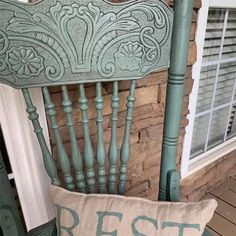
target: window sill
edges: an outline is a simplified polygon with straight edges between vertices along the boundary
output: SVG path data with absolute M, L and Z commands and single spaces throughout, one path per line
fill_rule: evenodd
M 206 152 L 191 160 L 190 159 L 189 166 L 189 171 L 185 174 L 187 175 L 182 176 L 182 179 L 186 178 L 200 170 L 210 164 L 218 160 L 226 155 L 231 152 L 235 150 L 236 150 L 236 137 L 234 137 L 227 141 Z

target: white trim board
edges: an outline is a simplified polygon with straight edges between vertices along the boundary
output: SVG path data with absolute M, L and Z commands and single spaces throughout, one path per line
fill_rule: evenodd
M 9 87 L 4 85 L 0 85 L 0 121 L 10 161 L 14 176 L 15 181 L 23 212 L 28 231 L 29 230 L 49 221 L 55 216 L 53 206 L 48 195 L 48 188 L 50 184 L 50 181 L 44 169 L 42 157 L 38 142 L 34 133 L 32 125 L 28 119 L 25 110 L 26 109 L 21 91 Z M 48 142 L 48 132 L 41 91 L 40 89 L 30 89 L 33 101 L 37 108 L 41 119 L 41 124 Z
M 205 36 L 206 32 L 207 20 L 209 6 L 208 1 L 202 1 L 202 7 L 199 11 L 198 16 L 196 36 L 197 52 L 197 60 L 192 69 L 192 74 L 194 81 L 192 92 L 190 95 L 189 102 L 189 114 L 187 117 L 189 121 L 189 125 L 186 128 L 186 133 L 184 141 L 183 148 L 181 167 L 181 174 L 182 178 L 187 175 L 187 174 L 189 170 L 190 150 L 192 142 L 192 138 L 194 125 L 194 121 L 196 109 L 197 100 L 199 84 L 201 69 L 202 60 L 204 47 Z
M 236 149 L 236 137 L 235 137 L 231 139 L 220 145 L 219 145 L 205 153 L 202 154 L 197 157 L 196 160 L 190 160 L 189 170 L 187 174 L 183 177 L 185 178 L 195 173 L 213 162 L 218 160 Z
M 208 3 L 210 7 L 219 8 L 217 7 L 222 8 L 236 8 L 236 4 L 235 0 L 204 0 L 201 2 L 208 2 Z

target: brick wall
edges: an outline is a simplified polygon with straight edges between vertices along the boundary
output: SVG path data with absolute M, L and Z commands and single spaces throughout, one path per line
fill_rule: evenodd
M 167 78 L 167 71 L 163 71 L 158 73 L 154 73 L 139 81 L 136 92 L 136 104 L 131 135 L 131 157 L 129 163 L 127 191 L 127 195 L 146 197 L 150 199 L 157 199 L 158 193 L 159 170 L 160 164 L 161 148 L 164 114 L 166 90 Z M 181 156 L 183 140 L 185 132 L 185 127 L 188 123 L 186 116 L 188 112 L 188 107 L 189 95 L 192 89 L 191 68 L 196 58 L 196 48 L 194 38 L 196 27 L 197 12 L 201 5 L 199 0 L 196 0 L 194 4 L 190 42 L 190 49 L 187 74 L 185 86 L 185 93 L 179 142 L 178 161 L 178 165 Z M 61 105 L 62 99 L 60 88 L 54 87 L 49 90 L 56 105 L 59 118 L 59 123 L 63 137 L 63 141 L 68 152 L 70 154 L 69 138 L 65 122 L 65 119 Z M 111 112 L 110 105 L 110 101 L 112 90 L 112 84 L 107 83 L 103 85 L 104 103 L 105 101 L 104 114 L 104 130 L 106 149 L 108 148 L 110 137 L 110 116 Z M 93 84 L 86 85 L 86 91 L 89 101 L 89 107 L 90 129 L 93 145 L 95 148 L 96 140 L 96 112 L 94 104 L 95 92 L 95 88 Z M 124 130 L 124 121 L 126 106 L 126 97 L 128 93 L 129 82 L 120 82 L 120 101 L 119 124 L 118 132 L 119 146 L 121 145 L 122 138 Z M 76 86 L 69 86 L 70 96 L 73 102 L 73 106 L 75 110 L 74 117 L 78 139 L 82 151 L 83 140 L 83 136 L 81 120 L 78 102 L 78 91 Z M 51 144 L 53 148 L 53 155 L 56 156 L 55 140 L 51 134 Z M 172 1 L 167 0 L 168 4 L 172 6 Z M 117 0 L 113 2 L 122 2 Z

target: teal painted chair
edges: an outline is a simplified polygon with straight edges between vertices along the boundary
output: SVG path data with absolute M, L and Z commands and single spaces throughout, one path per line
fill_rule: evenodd
M 3 236 L 8 235 L 14 235 L 12 236 L 19 235 L 24 235 L 24 229 L 22 225 L 20 216 L 15 199 L 15 198 L 12 192 L 12 188 L 10 183 L 8 179 L 8 176 L 6 168 L 4 164 L 2 154 L 0 149 L 0 203 L 0 235 L 2 236 L 1 231 L 3 234 Z
M 127 166 L 129 158 L 130 148 L 129 140 L 135 100 L 135 89 L 137 80 L 152 72 L 164 69 L 169 67 L 169 76 L 160 180 L 159 200 L 178 201 L 179 197 L 179 184 L 180 176 L 176 169 L 176 158 L 180 119 L 188 52 L 188 46 L 192 12 L 192 0 L 175 0 L 174 12 L 162 0 L 149 0 L 129 1 L 125 3 L 115 4 L 105 0 L 44 0 L 31 4 L 25 4 L 12 0 L 0 0 L 0 82 L 22 90 L 29 116 L 40 145 L 46 170 L 51 179 L 52 184 L 61 185 L 70 190 L 91 193 L 98 191 L 99 193 L 124 194 L 127 176 Z M 56 142 L 62 179 L 60 179 L 56 165 L 46 144 L 39 121 L 37 111 L 31 99 L 29 91 L 29 87 L 41 87 L 45 102 L 45 107 Z M 70 159 L 64 148 L 58 125 L 55 106 L 51 99 L 48 86 L 61 86 L 63 98 L 63 106 L 71 142 L 72 153 Z M 103 105 L 102 87 L 104 82 L 113 82 L 113 95 L 111 101 L 112 112 L 111 119 L 111 139 L 108 153 L 109 167 L 108 174 L 105 170 L 105 164 L 106 156 L 103 139 Z M 117 140 L 117 129 L 119 102 L 119 83 L 123 80 L 130 80 L 130 90 L 127 99 L 127 110 L 124 136 L 119 158 Z M 96 153 L 93 152 L 89 131 L 88 102 L 85 91 L 85 83 L 96 83 L 97 137 L 97 146 Z M 78 85 L 79 99 L 79 104 L 82 116 L 84 140 L 84 150 L 80 150 L 77 142 L 73 119 L 72 103 L 66 86 L 70 84 Z M 32 231 L 29 235 L 56 235 L 55 221 L 53 221 Z M 3 218 L 11 221 L 19 222 L 19 217 L 15 215 L 14 205 L 7 213 L 1 204 L 0 209 Z M 26 234 L 14 223 L 10 224 L 10 229 L 8 220 L 8 231 L 12 229 L 11 236 Z M 98 175 L 94 170 L 94 160 L 96 156 L 98 167 Z M 1 220 L 1 226 L 5 233 L 6 227 L 7 221 Z M 117 173 L 117 163 L 120 157 L 119 173 Z

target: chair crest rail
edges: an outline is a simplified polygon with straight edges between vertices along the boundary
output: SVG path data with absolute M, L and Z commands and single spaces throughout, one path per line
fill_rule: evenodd
M 15 0 L 0 0 L 0 82 L 7 84 L 16 88 L 22 88 L 34 86 L 47 86 L 57 84 L 66 84 L 91 82 L 112 81 L 141 78 L 152 71 L 160 70 L 169 67 L 169 60 L 173 15 L 173 11 L 161 0 L 148 0 L 130 1 L 120 4 L 111 3 L 105 0 L 44 0 L 29 4 L 21 3 Z

